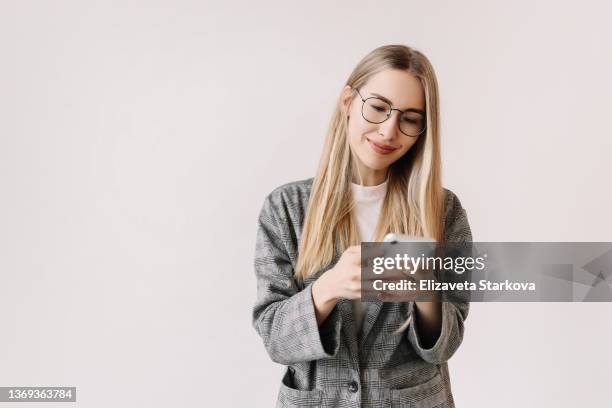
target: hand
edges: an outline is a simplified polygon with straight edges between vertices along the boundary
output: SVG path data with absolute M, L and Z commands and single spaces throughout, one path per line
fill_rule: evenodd
M 338 299 L 342 298 L 349 299 L 361 299 L 361 269 L 362 265 L 361 254 L 361 245 L 355 245 L 346 249 L 334 267 L 323 274 L 319 279 L 325 287 L 332 298 Z M 377 251 L 377 253 L 364 257 L 364 265 L 376 256 L 381 256 L 383 252 Z

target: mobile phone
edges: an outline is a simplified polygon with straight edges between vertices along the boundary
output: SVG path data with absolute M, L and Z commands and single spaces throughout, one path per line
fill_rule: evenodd
M 401 234 L 389 233 L 384 237 L 383 242 L 391 243 L 406 242 L 436 242 L 435 240 L 428 238 L 415 236 L 413 235 Z

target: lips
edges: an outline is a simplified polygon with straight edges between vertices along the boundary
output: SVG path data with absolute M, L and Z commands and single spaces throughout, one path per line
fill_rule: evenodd
M 389 154 L 396 150 L 397 148 L 385 145 L 380 144 L 372 141 L 373 140 L 367 139 L 370 146 L 376 153 L 384 155 Z

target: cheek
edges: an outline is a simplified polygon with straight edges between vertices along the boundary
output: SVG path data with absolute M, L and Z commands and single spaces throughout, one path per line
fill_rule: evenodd
M 397 155 L 393 156 L 392 161 L 394 162 L 400 159 L 410 151 L 414 146 L 416 142 L 417 141 L 407 140 L 409 141 L 404 141 L 402 142 L 402 146 L 403 146 L 397 154 Z
M 406 139 L 402 144 L 401 154 L 400 155 L 402 156 L 408 152 L 416 143 L 417 139 L 410 139 L 404 138 Z
M 353 120 L 353 116 L 351 116 L 351 120 L 349 122 L 348 130 L 348 134 L 349 142 L 353 148 L 363 148 L 363 144 L 367 142 L 366 135 L 368 131 L 367 127 L 362 125 L 358 120 Z

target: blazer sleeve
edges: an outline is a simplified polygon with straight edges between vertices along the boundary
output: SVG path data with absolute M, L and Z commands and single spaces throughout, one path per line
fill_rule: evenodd
M 441 332 L 435 344 L 430 349 L 423 348 L 416 318 L 415 302 L 409 302 L 409 315 L 411 320 L 406 334 L 416 353 L 424 360 L 433 364 L 441 364 L 447 362 L 456 351 L 462 342 L 464 331 L 464 322 L 467 317 L 469 308 L 469 300 L 445 301 L 441 302 L 441 311 L 442 317 Z M 444 237 L 444 242 L 472 242 L 472 236 L 466 213 L 456 195 L 447 189 L 447 193 L 445 210 Z
M 317 323 L 312 295 L 312 283 L 300 291 L 294 276 L 294 271 L 284 238 L 291 236 L 291 232 L 286 230 L 292 225 L 289 221 L 281 221 L 278 209 L 284 206 L 270 195 L 266 199 L 259 215 L 256 239 L 254 265 L 257 284 L 257 296 L 252 315 L 253 326 L 262 339 L 269 356 L 275 362 L 287 365 L 336 356 L 340 341 L 340 320 L 327 318 L 320 328 Z

